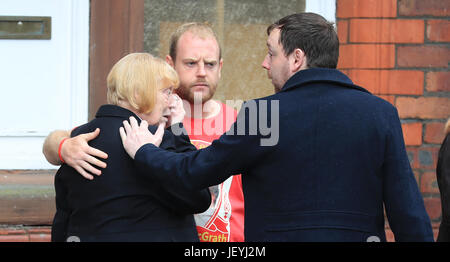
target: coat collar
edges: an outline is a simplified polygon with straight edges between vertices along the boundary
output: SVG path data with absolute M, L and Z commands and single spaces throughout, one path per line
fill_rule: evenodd
M 139 124 L 140 120 L 141 121 L 140 117 L 131 111 L 122 107 L 115 105 L 108 104 L 106 105 L 102 105 L 98 110 L 96 114 L 96 118 L 103 117 L 116 117 L 123 118 L 128 120 L 130 116 L 131 116 L 135 117 Z
M 106 104 L 107 105 L 102 105 L 98 110 L 96 114 L 96 118 L 107 117 L 114 117 L 121 118 L 124 120 L 129 120 L 130 116 L 132 116 L 136 119 L 138 124 L 140 124 L 142 120 L 141 118 L 131 111 L 125 108 L 116 105 Z M 155 133 L 158 127 L 157 125 L 149 125 L 149 127 L 148 127 L 151 132 Z
M 345 87 L 356 89 L 360 91 L 370 93 L 370 92 L 363 88 L 353 84 L 353 82 L 344 74 L 337 69 L 323 68 L 312 68 L 308 69 L 302 70 L 296 73 L 287 81 L 283 87 L 280 92 L 283 92 L 289 90 L 306 85 L 306 84 L 323 82 L 324 83 L 330 83 L 338 85 Z

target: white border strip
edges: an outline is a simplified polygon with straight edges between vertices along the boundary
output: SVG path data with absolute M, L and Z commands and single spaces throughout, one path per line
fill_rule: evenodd
M 307 12 L 311 12 L 319 14 L 323 16 L 329 21 L 335 23 L 336 21 L 336 1 L 334 0 L 306 0 L 306 4 L 305 11 Z

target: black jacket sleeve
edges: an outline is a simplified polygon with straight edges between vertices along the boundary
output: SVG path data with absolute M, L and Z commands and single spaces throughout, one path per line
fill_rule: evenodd
M 440 242 L 446 242 L 450 241 L 450 133 L 446 135 L 439 151 L 437 166 L 436 171 L 438 186 L 440 191 L 442 207 L 442 218 L 439 230 L 437 241 Z
M 59 174 L 64 166 L 64 164 L 57 172 L 55 176 L 55 183 L 54 181 L 55 186 L 56 198 L 55 196 L 56 202 L 56 212 L 53 220 L 51 234 L 51 242 L 65 242 L 67 237 L 67 231 L 69 220 L 70 215 L 70 211 L 67 205 L 67 191 L 64 184 L 60 180 L 60 176 Z
M 236 121 L 227 133 L 223 134 L 220 138 L 204 149 L 182 153 L 175 153 L 160 146 L 159 148 L 151 144 L 147 144 L 138 149 L 135 156 L 135 161 L 138 168 L 148 170 L 146 175 L 162 183 L 181 183 L 192 190 L 199 189 L 219 184 L 234 174 L 244 174 L 248 170 L 256 163 L 263 158 L 265 154 L 271 150 L 270 147 L 260 146 L 262 137 L 260 133 L 254 134 L 251 133 L 249 111 L 241 109 Z
M 211 201 L 211 196 L 208 188 L 193 190 L 186 187 L 181 181 L 173 180 L 169 180 L 164 183 L 151 179 L 152 176 L 145 175 L 144 177 L 149 178 L 152 183 L 157 183 L 161 185 L 152 195 L 166 207 L 177 213 L 184 214 L 194 214 L 203 212 L 209 208 Z M 196 148 L 190 143 L 190 139 L 185 133 L 177 136 L 172 133 L 170 127 L 165 130 L 163 141 L 160 146 L 162 148 L 169 151 L 179 153 L 196 151 Z M 139 169 L 139 172 L 145 174 L 150 171 L 145 167 Z M 154 133 L 156 129 L 150 125 L 149 129 Z M 181 123 L 177 127 L 184 129 Z

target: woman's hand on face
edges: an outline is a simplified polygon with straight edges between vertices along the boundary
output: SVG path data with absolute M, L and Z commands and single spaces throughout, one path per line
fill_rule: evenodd
M 161 122 L 158 127 L 157 131 L 153 135 L 148 129 L 148 121 L 142 120 L 140 126 L 134 117 L 130 117 L 130 121 L 129 122 L 125 120 L 123 123 L 124 126 L 119 128 L 121 138 L 124 148 L 133 160 L 136 153 L 139 148 L 146 144 L 150 143 L 158 146 L 161 144 L 164 133 L 164 127 L 165 123 Z
M 185 115 L 185 112 L 182 99 L 177 95 L 176 94 L 172 94 L 169 100 L 169 104 L 170 116 L 169 114 L 166 128 L 167 127 L 178 123 L 182 123 L 183 120 Z

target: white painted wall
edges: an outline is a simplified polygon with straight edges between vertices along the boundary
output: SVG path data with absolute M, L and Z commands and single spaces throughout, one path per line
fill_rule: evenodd
M 0 16 L 52 16 L 52 31 L 51 40 L 6 40 L 0 39 L 0 143 L 0 169 L 37 169 L 56 168 L 47 162 L 42 154 L 42 144 L 49 132 L 55 129 L 70 129 L 87 121 L 88 117 L 88 72 L 89 50 L 89 0 L 0 0 Z
M 336 0 L 306 0 L 306 4 L 305 9 L 306 12 L 311 12 L 319 14 L 323 16 L 329 21 L 335 23 L 336 19 Z

